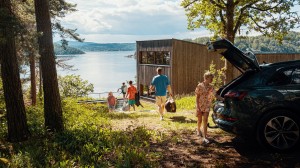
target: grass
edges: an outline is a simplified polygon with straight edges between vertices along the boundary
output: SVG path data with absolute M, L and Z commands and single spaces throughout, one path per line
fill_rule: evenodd
M 182 132 L 193 133 L 196 127 L 196 118 L 194 115 L 194 96 L 188 97 L 176 98 L 178 112 L 174 113 L 166 113 L 165 117 L 165 121 L 159 121 L 159 115 L 155 112 L 156 106 L 152 103 L 142 101 L 144 108 L 140 107 L 136 107 L 136 112 L 126 113 L 120 112 L 108 113 L 107 105 L 95 104 L 76 104 L 77 100 L 71 99 L 67 99 L 63 101 L 63 106 L 65 131 L 59 133 L 51 134 L 44 131 L 43 124 L 43 111 L 41 107 L 27 107 L 27 117 L 30 131 L 33 135 L 28 141 L 19 143 L 10 143 L 5 141 L 5 137 L 7 128 L 3 117 L 0 118 L 0 167 L 67 167 L 156 167 L 159 165 L 158 160 L 162 158 L 161 152 L 153 151 L 150 146 L 150 143 L 162 143 L 167 140 L 175 144 L 182 141 L 180 135 Z

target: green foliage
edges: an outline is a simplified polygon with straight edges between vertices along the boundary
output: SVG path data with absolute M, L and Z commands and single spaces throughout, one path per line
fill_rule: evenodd
M 224 85 L 225 75 L 225 69 L 224 67 L 220 69 L 216 69 L 215 67 L 217 66 L 212 62 L 214 61 L 212 61 L 209 68 L 209 71 L 214 74 L 214 79 L 213 77 L 212 86 L 213 84 L 215 88 L 218 88 Z M 221 59 L 224 61 L 224 58 Z
M 1 129 L 0 130 L 0 136 L 4 137 L 7 131 L 7 123 L 5 118 L 6 114 L 6 108 L 4 94 L 2 79 L 0 77 L 0 128 L 3 128 Z
M 195 110 L 196 99 L 195 95 L 189 94 L 191 95 L 179 95 L 175 97 L 176 106 L 178 110 L 183 110 L 181 109 L 190 110 Z
M 249 51 L 249 50 L 255 53 L 300 53 L 300 43 L 299 39 L 300 37 L 300 33 L 298 32 L 292 32 L 294 31 L 290 32 L 285 36 L 283 38 L 282 42 L 280 43 L 274 38 L 266 37 L 261 35 L 259 36 L 250 36 L 246 37 L 244 36 L 236 37 L 235 40 L 235 46 L 236 46 L 243 51 Z M 200 37 L 193 40 L 188 40 L 191 41 L 196 42 L 201 44 L 205 44 L 209 41 L 209 37 Z
M 62 104 L 64 115 L 65 131 L 58 133 L 49 133 L 44 131 L 43 118 L 43 107 L 31 107 L 27 109 L 28 122 L 29 128 L 32 133 L 32 137 L 28 141 L 14 144 L 5 144 L 0 149 L 0 165 L 6 165 L 5 167 L 68 167 L 153 167 L 157 167 L 158 163 L 154 159 L 158 157 L 150 148 L 150 141 L 156 141 L 161 139 L 161 135 L 152 130 L 149 130 L 144 127 L 137 127 L 133 128 L 129 127 L 125 130 L 113 130 L 110 125 L 111 121 L 107 116 L 107 111 L 102 111 L 106 105 L 96 104 L 91 104 L 87 105 L 77 104 L 77 99 L 64 99 Z M 0 142 L 5 142 L 2 135 Z M 4 164 L 3 160 L 8 160 L 8 163 Z
M 86 96 L 89 94 L 87 93 L 93 92 L 94 88 L 93 84 L 88 83 L 88 81 L 86 80 L 81 79 L 79 75 L 68 75 L 64 76 L 60 76 L 58 77 L 58 81 L 60 93 L 62 97 L 81 97 Z
M 84 54 L 84 52 L 76 48 L 71 47 L 67 46 L 62 46 L 56 43 L 54 43 L 54 49 L 55 55 L 63 55 L 78 54 Z
M 259 1 L 255 0 L 226 1 L 208 0 L 194 1 L 196 0 L 182 0 L 181 6 L 185 7 L 188 24 L 188 28 L 192 30 L 196 28 L 204 27 L 213 32 L 215 36 L 226 36 L 231 41 L 233 41 L 236 34 L 242 30 L 248 34 L 252 31 L 259 32 L 266 36 L 273 37 L 280 41 L 283 40 L 284 35 L 286 35 L 288 31 L 295 28 L 299 23 L 299 18 L 297 12 L 292 11 L 294 6 L 299 5 L 299 1 L 293 0 L 289 1 L 273 0 L 272 1 L 264 0 Z
M 0 116 L 2 112 L 3 114 L 3 110 L 4 112 L 6 108 L 5 103 L 4 93 L 2 80 L 0 77 Z

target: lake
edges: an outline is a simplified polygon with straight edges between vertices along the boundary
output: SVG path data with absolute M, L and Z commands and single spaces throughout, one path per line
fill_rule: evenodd
M 74 74 L 75 75 L 79 75 L 82 79 L 86 80 L 94 85 L 94 92 L 97 93 L 107 92 L 109 91 L 116 92 L 119 87 L 123 84 L 121 83 L 131 80 L 135 83 L 136 81 L 136 59 L 133 57 L 127 57 L 130 55 L 134 55 L 134 51 L 106 51 L 108 52 L 102 51 L 104 52 L 86 52 L 85 54 L 79 55 L 58 56 L 58 59 L 65 57 L 71 58 L 64 63 L 70 65 L 74 65 L 73 69 L 78 69 L 75 71 L 68 71 L 58 68 L 58 75 L 62 75 L 62 76 Z M 100 95 L 105 97 L 106 95 Z

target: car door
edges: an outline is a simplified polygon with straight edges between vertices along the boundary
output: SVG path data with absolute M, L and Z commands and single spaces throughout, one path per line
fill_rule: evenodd
M 259 71 L 260 69 L 258 62 L 255 55 L 253 53 L 249 52 L 244 52 L 239 49 L 236 47 L 229 41 L 225 39 L 221 39 L 213 42 L 209 42 L 207 43 L 207 47 L 208 51 L 215 52 L 216 52 L 222 55 L 234 66 L 240 71 L 243 73 L 248 70 L 254 70 Z
M 284 97 L 284 101 L 288 104 L 285 106 L 295 109 L 299 109 L 300 107 L 300 66 L 291 66 L 293 67 L 282 68 L 276 73 L 274 74 L 273 78 L 269 81 L 269 85 L 274 86 L 276 86 L 276 89 L 279 90 L 286 90 L 286 94 Z
M 294 107 L 298 109 L 300 108 L 300 66 L 298 67 L 297 67 L 293 70 L 292 75 L 292 79 L 291 83 L 288 87 L 288 92 L 290 96 L 290 99 L 292 103 L 293 104 L 297 107 Z

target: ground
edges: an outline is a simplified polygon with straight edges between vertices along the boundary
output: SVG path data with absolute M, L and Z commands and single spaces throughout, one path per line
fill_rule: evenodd
M 210 144 L 203 144 L 199 136 L 197 136 L 195 132 L 196 124 L 196 118 L 193 111 L 182 110 L 175 113 L 166 113 L 165 120 L 161 122 L 157 113 L 153 110 L 145 110 L 148 108 L 139 108 L 134 112 L 124 112 L 130 115 L 136 115 L 140 117 L 128 117 L 113 123 L 113 129 L 132 129 L 139 126 L 142 126 L 155 131 L 160 132 L 166 135 L 165 141 L 159 143 L 157 142 L 151 142 L 151 148 L 153 152 L 161 153 L 162 156 L 158 163 L 163 167 L 241 167 L 300 167 L 300 151 L 298 149 L 293 152 L 282 154 L 271 152 L 263 148 L 258 144 L 249 140 L 237 137 L 235 135 L 227 133 L 219 129 L 208 129 L 210 140 Z

